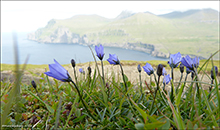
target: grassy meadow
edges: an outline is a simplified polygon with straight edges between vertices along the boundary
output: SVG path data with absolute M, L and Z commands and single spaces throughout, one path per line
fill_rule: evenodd
M 125 61 L 120 61 L 121 68 L 117 65 L 111 65 L 106 61 L 103 62 L 104 69 L 101 69 L 102 64 L 98 61 L 88 63 L 78 64 L 73 68 L 70 64 L 62 65 L 70 74 L 72 81 L 64 82 L 49 77 L 42 73 L 49 70 L 48 65 L 33 65 L 29 64 L 17 65 L 1 64 L 1 73 L 8 71 L 15 75 L 12 83 L 6 78 L 1 80 L 1 129 L 13 129 L 17 128 L 28 129 L 87 129 L 101 130 L 104 129 L 108 130 L 117 129 L 135 129 L 139 130 L 148 129 L 162 130 L 167 129 L 211 129 L 220 129 L 220 118 L 219 113 L 220 109 L 219 78 L 219 74 L 214 74 L 214 80 L 210 76 L 210 72 L 214 65 L 219 68 L 219 61 L 213 61 L 211 57 L 207 60 L 201 60 L 197 69 L 196 74 L 191 79 L 191 73 L 185 76 L 186 70 L 184 70 L 184 77 L 180 76 L 181 74 L 178 67 L 174 69 L 174 80 L 170 80 L 169 84 L 163 84 L 163 76 L 158 76 L 156 69 L 159 64 L 163 64 L 168 74 L 172 71 L 166 61 L 147 61 L 151 64 L 155 70 L 151 76 L 147 75 L 142 68 L 142 72 L 138 74 L 137 65 L 145 66 L 146 61 Z M 21 79 L 28 72 L 40 78 L 33 83 L 31 77 L 27 83 L 22 83 Z M 131 75 L 135 74 L 135 77 L 130 77 L 127 70 L 131 70 Z M 78 69 L 83 67 L 84 73 L 79 73 Z M 204 89 L 203 85 L 208 85 L 212 89 Z M 209 77 L 207 82 L 202 79 L 205 76 Z M 111 69 L 106 69 L 106 66 L 111 66 Z M 91 66 L 91 72 L 87 67 Z M 76 67 L 77 74 L 74 76 Z M 137 82 L 130 82 L 133 80 Z M 181 81 L 179 77 L 182 77 Z

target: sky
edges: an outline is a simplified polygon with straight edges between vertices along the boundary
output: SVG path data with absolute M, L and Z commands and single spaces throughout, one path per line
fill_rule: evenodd
M 134 13 L 143 12 L 150 12 L 157 15 L 162 14 L 169 13 L 173 11 L 185 11 L 191 9 L 198 9 L 211 8 L 219 11 L 219 1 L 1 1 L 1 32 L 13 32 L 11 31 L 20 32 L 33 32 L 40 28 L 45 27 L 50 19 L 66 19 L 71 17 L 75 15 L 85 15 L 96 14 L 103 17 L 111 19 L 116 17 L 123 11 L 129 11 Z

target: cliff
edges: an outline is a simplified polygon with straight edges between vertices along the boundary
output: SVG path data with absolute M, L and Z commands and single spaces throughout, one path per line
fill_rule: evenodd
M 62 20 L 57 20 L 53 19 L 49 21 L 46 27 L 38 29 L 37 31 L 28 34 L 28 39 L 43 43 L 60 43 L 77 44 L 96 45 L 100 44 L 111 47 L 118 47 L 141 51 L 152 54 L 154 56 L 168 58 L 169 54 L 181 51 L 182 54 L 186 54 L 198 56 L 204 58 L 208 58 L 210 54 L 216 51 L 219 42 L 218 31 L 217 27 L 219 26 L 218 12 L 211 9 L 205 9 L 203 10 L 191 10 L 184 12 L 175 12 L 168 14 L 158 16 L 148 12 L 133 14 L 129 12 L 122 12 L 119 16 L 114 19 L 109 19 L 95 15 L 78 15 L 68 19 Z M 219 57 L 215 57 L 216 60 Z

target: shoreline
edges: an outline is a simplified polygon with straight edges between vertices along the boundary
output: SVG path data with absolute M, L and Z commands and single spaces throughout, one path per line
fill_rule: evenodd
M 120 44 L 114 43 L 99 43 L 101 44 L 105 47 L 109 47 L 116 48 L 124 49 L 128 50 L 141 52 L 151 55 L 152 57 L 166 59 L 168 60 L 170 55 L 170 53 L 167 53 L 161 52 L 155 49 L 155 46 L 152 44 L 139 43 L 142 45 L 149 46 L 147 45 L 153 46 L 153 49 L 145 48 L 142 47 L 142 48 L 138 46 L 135 46 L 135 43 Z M 45 42 L 41 42 L 38 40 L 31 39 L 27 38 L 26 40 L 32 41 L 36 42 L 40 44 L 58 44 L 73 45 L 90 46 L 95 46 L 100 44 L 88 43 L 59 43 Z M 196 56 L 197 55 L 187 54 L 180 54 L 183 56 L 189 55 L 191 58 L 195 58 Z M 207 59 L 201 56 L 199 56 L 200 60 L 203 59 Z

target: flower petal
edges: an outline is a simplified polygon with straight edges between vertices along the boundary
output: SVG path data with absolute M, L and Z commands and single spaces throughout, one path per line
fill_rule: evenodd
M 109 58 L 106 60 L 111 64 L 116 64 L 114 65 L 119 64 L 119 62 L 118 58 L 116 54 L 109 54 Z
M 147 62 L 145 66 L 143 66 L 144 71 L 149 75 L 151 75 L 154 71 L 152 66 L 148 63 Z
M 195 57 L 193 60 L 194 67 L 198 68 L 200 59 L 198 58 L 200 57 Z
M 67 71 L 63 73 L 60 71 L 58 66 L 54 64 L 49 64 L 49 66 L 50 72 L 58 78 L 60 79 L 58 80 L 63 79 L 68 79 Z
M 163 83 L 168 84 L 171 80 L 171 78 L 169 74 L 167 75 L 165 75 L 163 81 Z
M 183 57 L 181 61 L 183 65 L 190 69 L 193 69 L 193 65 L 192 67 L 193 63 L 193 62 L 191 58 L 187 55 L 188 56 Z

